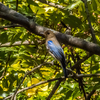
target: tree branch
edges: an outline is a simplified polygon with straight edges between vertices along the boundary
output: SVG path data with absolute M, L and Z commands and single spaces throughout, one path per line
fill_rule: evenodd
M 16 11 L 18 11 L 18 0 L 16 0 Z
M 5 76 L 8 64 L 10 60 L 11 53 L 9 53 L 7 58 L 6 65 L 4 72 L 3 71 L 1 78 L 0 76 L 0 80 Z
M 87 96 L 86 100 L 90 100 L 91 96 L 93 95 L 96 90 L 92 90 L 88 96 Z
M 11 100 L 13 100 L 13 99 L 16 100 L 15 98 L 16 98 L 16 94 L 19 88 L 19 89 L 25 78 L 29 74 L 35 71 L 36 69 L 39 69 L 41 66 L 43 66 L 44 64 L 47 64 L 47 63 L 44 63 L 37 66 L 37 67 L 33 68 L 32 70 L 25 73 L 24 77 L 22 79 L 20 83 L 15 91 L 12 97 Z M 15 98 L 14 97 L 15 97 Z
M 88 9 L 87 0 L 81 0 L 83 1 L 85 5 L 85 9 L 87 14 L 87 17 L 90 29 L 92 37 L 93 42 L 96 43 L 97 42 L 94 31 L 91 24 L 90 17 Z M 91 91 L 89 95 L 86 97 L 85 96 L 85 100 L 90 100 L 91 96 L 93 95 L 96 90 L 92 90 L 94 91 Z M 91 56 L 90 54 L 89 56 Z
M 62 10 L 66 8 L 61 5 L 50 2 L 46 0 L 37 0 L 40 2 L 47 4 L 56 8 L 62 9 Z M 34 1 L 36 0 L 32 0 Z
M 51 80 L 42 81 L 36 84 L 34 84 L 28 87 L 22 89 L 18 91 L 17 91 L 16 95 L 19 94 L 19 93 L 29 89 L 31 89 L 37 86 L 50 82 L 58 80 L 64 80 L 66 78 L 64 76 L 60 78 L 49 79 Z M 77 76 L 73 75 L 69 75 L 68 78 L 73 78 L 74 77 L 78 78 L 85 77 L 95 77 L 100 76 L 100 73 L 96 73 L 98 74 L 85 74 L 75 75 Z M 6 100 L 12 97 L 14 95 L 11 95 L 7 97 L 2 100 Z
M 59 79 L 56 83 L 53 89 L 49 95 L 46 100 L 50 100 L 53 95 L 59 86 L 63 79 Z
M 16 23 L 20 24 L 21 25 L 27 29 L 31 32 L 32 32 L 38 35 L 44 36 L 44 35 L 40 33 L 43 32 L 49 29 L 50 30 L 49 28 L 43 27 L 39 25 L 38 25 L 34 22 L 30 20 L 27 19 L 27 18 L 20 14 L 12 10 L 5 6 L 1 3 L 0 4 L 0 17 L 13 22 Z M 59 42 L 61 42 L 65 44 L 69 44 L 69 45 L 77 47 L 85 50 L 91 53 L 95 54 L 100 55 L 100 46 L 96 44 L 89 42 L 86 41 L 82 39 L 76 37 L 70 36 L 72 35 L 63 34 L 57 31 L 53 30 L 52 30 L 55 34 Z
M 8 42 L 4 44 L 1 44 L 0 42 L 0 47 L 9 47 L 13 46 L 26 45 L 30 45 L 34 44 L 33 40 L 32 42 L 26 40 L 26 42 L 25 40 L 22 44 L 22 41 L 17 41 L 11 45 L 11 44 L 12 43 Z
M 97 41 L 95 36 L 94 31 L 91 24 L 90 17 L 88 9 L 87 0 L 81 0 L 83 1 L 85 5 L 85 9 L 87 14 L 87 17 L 89 25 L 91 32 L 92 38 L 94 43 L 98 42 Z
M 17 23 L 21 25 L 24 25 L 24 27 L 27 27 L 28 24 L 30 26 L 29 21 L 23 17 L 25 19 L 20 18 L 13 15 L 11 15 L 12 13 L 9 13 L 9 12 L 2 12 L 2 11 L 0 11 L 0 17 L 5 19 L 18 24 Z M 14 14 L 15 12 L 13 11 Z M 0 5 L 1 6 L 1 5 Z M 1 9 L 0 10 L 1 10 Z M 12 10 L 11 10 L 12 11 Z M 16 13 L 17 13 L 17 12 Z
M 57 78 L 44 81 L 42 81 L 36 84 L 34 84 L 29 87 L 24 88 L 18 91 L 17 91 L 16 95 L 19 94 L 19 93 L 29 89 L 31 89 L 37 86 L 50 82 L 58 80 L 65 79 L 64 77 L 60 78 Z M 14 95 L 11 95 L 7 97 L 2 100 L 6 100 L 12 97 Z
M 83 59 L 78 60 L 71 68 L 73 71 L 74 69 L 80 67 L 77 65 L 79 65 L 86 60 L 94 54 L 90 54 L 86 55 Z
M 83 74 L 77 75 L 77 78 L 84 77 L 93 77 L 100 76 L 100 73 L 96 73 L 98 74 Z M 69 77 L 71 77 L 70 75 Z
M 2 72 L 2 76 L 0 76 L 0 80 L 5 76 L 7 67 L 7 65 L 3 73 Z
M 11 9 L 4 5 L 0 2 L 0 11 L 8 15 L 10 15 L 14 16 L 19 19 L 23 19 L 28 21 L 28 18 L 17 12 Z

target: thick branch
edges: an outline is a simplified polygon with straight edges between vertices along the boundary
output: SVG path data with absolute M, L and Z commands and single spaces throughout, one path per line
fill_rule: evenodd
M 27 27 L 29 25 L 30 27 L 29 21 L 26 19 L 25 18 L 23 19 L 10 14 L 9 12 L 2 12 L 0 8 L 0 17 L 13 22 L 16 23 L 21 24 L 19 25 L 24 25 L 24 27 Z M 0 4 L 0 6 L 1 6 L 1 5 Z M 12 11 L 12 10 L 11 9 L 11 11 Z M 14 11 L 14 13 L 15 13 L 15 12 Z M 17 13 L 17 12 L 16 11 L 16 13 Z
M 56 34 L 56 36 L 58 40 L 59 41 L 65 44 L 69 44 L 69 45 L 83 49 L 90 52 L 91 53 L 95 54 L 100 55 L 100 46 L 91 42 L 88 42 L 82 39 L 76 37 L 70 36 L 72 35 L 67 35 L 60 33 L 58 34 Z
M 11 9 L 4 5 L 0 2 L 0 12 L 4 12 L 6 14 L 14 16 L 18 18 L 19 19 L 23 19 L 28 21 L 28 18 L 27 18 L 21 14 Z
M 11 22 L 17 23 L 21 25 L 30 31 L 38 35 L 44 36 L 44 35 L 40 33 L 43 32 L 47 30 L 48 30 L 48 28 L 40 26 L 41 25 L 38 25 L 32 21 L 29 21 L 27 18 L 20 14 L 8 8 L 1 3 L 0 4 L 0 17 L 5 19 L 8 20 L 13 21 Z M 59 42 L 61 42 L 65 44 L 69 44 L 69 45 L 77 47 L 85 50 L 91 53 L 95 54 L 100 55 L 100 46 L 96 44 L 88 42 L 82 39 L 75 37 L 74 37 L 70 35 L 60 33 L 56 31 L 52 30 L 55 33 L 57 38 Z M 13 12 L 11 13 L 8 12 Z M 4 11 L 3 9 L 4 7 Z M 16 16 L 17 14 L 17 18 Z M 10 10 L 7 10 L 8 9 Z

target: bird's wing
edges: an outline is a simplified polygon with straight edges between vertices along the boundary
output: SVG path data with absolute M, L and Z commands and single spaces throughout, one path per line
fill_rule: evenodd
M 63 70 L 65 77 L 69 76 L 66 74 L 68 74 L 66 70 L 66 67 L 64 54 L 63 50 L 60 45 L 55 45 L 50 39 L 47 43 L 47 47 L 49 50 L 52 56 L 53 56 L 58 60 L 60 61 L 61 65 L 61 66 L 63 69 Z
M 60 45 L 58 46 L 57 46 L 50 40 L 49 39 L 47 47 L 49 50 L 52 55 L 53 53 L 53 55 L 56 59 L 61 60 L 63 58 L 61 57 L 65 57 L 64 56 L 63 50 Z

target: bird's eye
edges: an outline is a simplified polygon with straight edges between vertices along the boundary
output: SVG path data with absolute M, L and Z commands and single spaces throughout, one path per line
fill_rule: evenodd
M 47 32 L 48 35 L 51 33 Z

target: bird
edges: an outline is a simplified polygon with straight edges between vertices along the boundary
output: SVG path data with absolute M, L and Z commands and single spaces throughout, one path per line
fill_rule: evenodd
M 67 70 L 66 69 L 66 65 L 65 58 L 63 50 L 58 41 L 54 33 L 52 32 L 54 31 L 48 30 L 44 32 L 44 34 L 46 38 L 46 47 L 50 54 L 59 61 L 63 70 L 63 72 L 66 79 L 68 76 Z

